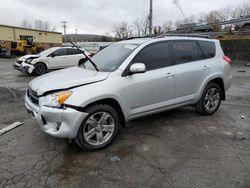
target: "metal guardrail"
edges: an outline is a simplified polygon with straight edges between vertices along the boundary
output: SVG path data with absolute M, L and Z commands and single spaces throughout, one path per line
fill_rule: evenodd
M 197 30 L 204 29 L 208 29 L 212 27 L 213 26 L 224 25 L 236 23 L 242 22 L 250 20 L 250 16 L 249 18 L 245 18 L 235 19 L 224 21 L 212 24 L 208 24 L 200 26 L 189 26 L 181 28 L 181 30 L 190 29 Z

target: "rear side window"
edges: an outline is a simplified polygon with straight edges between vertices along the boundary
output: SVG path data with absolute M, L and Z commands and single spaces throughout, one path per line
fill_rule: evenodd
M 152 44 L 146 47 L 134 58 L 133 62 L 136 63 L 144 63 L 146 67 L 147 72 L 148 71 L 165 67 L 170 66 L 169 50 L 169 46 L 167 42 L 160 42 L 162 43 L 158 43 Z
M 74 55 L 82 53 L 77 49 L 69 49 L 71 48 L 67 49 L 67 55 Z
M 202 55 L 201 55 L 199 50 L 197 46 L 195 41 L 173 41 L 173 56 L 175 64 L 181 64 L 190 62 L 195 61 L 202 59 Z
M 214 42 L 206 41 L 200 41 L 198 42 L 204 55 L 204 58 L 207 59 L 215 57 L 215 44 Z

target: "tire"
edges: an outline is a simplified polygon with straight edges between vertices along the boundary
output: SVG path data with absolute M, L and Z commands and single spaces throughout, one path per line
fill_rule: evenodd
M 47 66 L 43 63 L 36 63 L 34 66 L 35 70 L 34 68 L 34 74 L 39 76 L 44 74 L 47 73 Z
M 102 104 L 99 104 L 92 106 L 85 111 L 89 114 L 88 115 L 82 122 L 75 140 L 78 145 L 84 150 L 89 151 L 94 151 L 102 149 L 106 147 L 113 141 L 119 130 L 120 129 L 120 125 L 119 116 L 116 110 L 112 107 L 108 105 Z M 100 119 L 105 118 L 103 121 Z
M 245 25 L 242 29 L 242 31 L 250 31 L 250 25 Z
M 222 91 L 219 85 L 215 83 L 212 82 L 208 84 L 204 90 L 202 95 L 200 99 L 196 104 L 195 107 L 198 113 L 199 113 L 202 115 L 211 115 L 215 113 L 218 109 L 220 106 L 222 98 Z

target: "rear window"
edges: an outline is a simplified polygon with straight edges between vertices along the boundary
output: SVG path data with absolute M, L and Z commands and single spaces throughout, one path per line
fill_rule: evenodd
M 207 59 L 215 57 L 215 44 L 214 42 L 206 41 L 198 41 L 199 44 L 204 55 L 204 58 Z
M 67 49 L 67 55 L 74 55 L 82 53 L 77 49 L 69 49 L 71 48 Z

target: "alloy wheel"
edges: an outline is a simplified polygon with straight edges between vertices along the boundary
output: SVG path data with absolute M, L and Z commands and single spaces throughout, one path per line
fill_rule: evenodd
M 113 134 L 115 129 L 115 122 L 113 118 L 109 113 L 105 112 L 97 112 L 89 117 L 84 125 L 83 132 L 83 136 L 87 143 L 93 145 L 98 146 L 104 144 L 109 141 Z
M 220 101 L 220 93 L 218 89 L 213 87 L 214 88 L 210 88 L 207 92 L 205 96 L 204 105 L 207 111 L 211 111 L 210 112 L 215 110 L 218 106 Z

